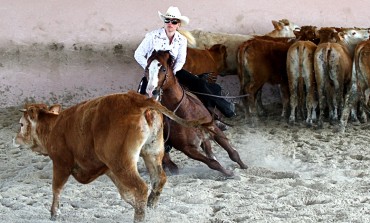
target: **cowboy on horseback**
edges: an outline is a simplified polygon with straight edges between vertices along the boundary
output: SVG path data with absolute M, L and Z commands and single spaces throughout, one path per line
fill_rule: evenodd
M 164 27 L 147 33 L 145 37 L 136 50 L 134 56 L 137 62 L 145 69 L 147 65 L 147 58 L 151 55 L 154 50 L 168 50 L 174 59 L 173 69 L 180 84 L 192 91 L 202 93 L 196 96 L 205 104 L 206 107 L 216 107 L 224 116 L 229 118 L 235 116 L 235 109 L 234 104 L 220 97 L 208 96 L 213 95 L 221 96 L 221 87 L 217 84 L 209 83 L 204 79 L 196 76 L 183 69 L 182 68 L 185 63 L 186 59 L 187 46 L 189 40 L 189 44 L 193 44 L 194 40 L 189 32 L 185 32 L 179 29 L 181 25 L 187 25 L 189 22 L 189 18 L 185 16 L 182 16 L 178 8 L 171 6 L 164 15 L 158 11 L 159 17 L 164 23 Z M 140 84 L 138 91 L 142 94 L 146 94 L 146 89 L 148 82 L 147 78 L 144 76 Z

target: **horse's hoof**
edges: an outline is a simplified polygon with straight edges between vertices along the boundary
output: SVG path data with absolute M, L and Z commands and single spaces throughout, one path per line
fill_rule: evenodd
M 240 168 L 242 169 L 246 169 L 250 168 L 246 165 L 244 164 L 239 166 L 241 167 Z
M 234 175 L 234 174 L 232 170 L 224 170 L 223 172 L 226 177 L 233 177 Z

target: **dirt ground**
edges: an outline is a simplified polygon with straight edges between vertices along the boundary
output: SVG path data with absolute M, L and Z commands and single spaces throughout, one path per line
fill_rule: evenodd
M 321 130 L 306 127 L 300 123 L 290 127 L 279 115 L 280 109 L 278 105 L 270 108 L 268 117 L 261 120 L 256 128 L 250 127 L 239 108 L 237 117 L 230 120 L 235 126 L 225 131 L 227 136 L 240 154 L 243 161 L 249 165 L 249 169 L 241 169 L 227 157 L 226 152 L 216 145 L 213 146 L 216 156 L 225 167 L 234 171 L 236 177 L 229 179 L 200 162 L 192 160 L 175 150 L 171 151 L 171 155 L 180 168 L 179 175 L 172 175 L 167 171 L 168 178 L 157 208 L 147 210 L 146 222 L 202 222 L 206 223 L 237 222 L 370 222 L 370 180 L 369 123 L 353 127 L 350 123 L 345 134 L 333 133 L 333 129 L 327 122 Z M 21 115 L 17 107 L 0 108 L 0 222 L 49 222 L 51 199 L 52 163 L 50 159 L 13 146 L 11 141 L 18 129 L 18 121 Z M 70 178 L 62 192 L 59 222 L 131 222 L 133 218 L 133 209 L 126 202 L 122 201 L 115 187 L 108 177 L 104 176 L 87 185 L 83 185 Z M 139 172 L 146 181 L 150 180 L 141 160 Z

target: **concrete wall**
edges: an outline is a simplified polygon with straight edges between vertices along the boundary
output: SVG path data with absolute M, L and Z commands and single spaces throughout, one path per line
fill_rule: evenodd
M 19 106 L 26 101 L 44 101 L 48 103 L 58 102 L 69 105 L 93 97 L 105 94 L 136 89 L 142 70 L 133 59 L 133 52 L 146 33 L 162 25 L 157 13 L 158 10 L 164 13 L 170 5 L 178 6 L 183 14 L 190 18 L 190 23 L 186 30 L 201 29 L 205 31 L 247 34 L 262 34 L 272 31 L 271 21 L 286 18 L 300 25 L 333 26 L 351 26 L 368 27 L 370 5 L 364 0 L 350 1 L 340 0 L 329 0 L 325 1 L 315 0 L 308 1 L 298 0 L 261 0 L 257 1 L 243 0 L 182 1 L 120 0 L 0 0 L 0 81 L 0 107 L 11 106 Z M 233 76 L 220 79 L 230 92 L 237 93 L 237 78 Z

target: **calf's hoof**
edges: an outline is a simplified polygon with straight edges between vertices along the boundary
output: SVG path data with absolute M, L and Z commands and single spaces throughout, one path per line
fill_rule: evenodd
M 159 200 L 160 193 L 158 191 L 157 193 L 152 191 L 149 196 L 148 199 L 147 206 L 150 208 L 155 208 Z

